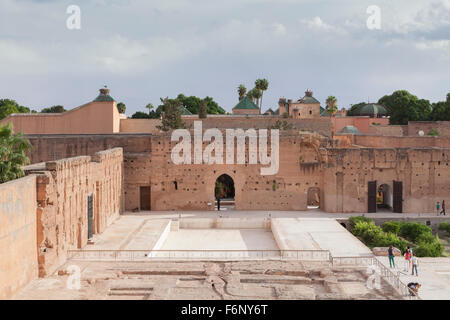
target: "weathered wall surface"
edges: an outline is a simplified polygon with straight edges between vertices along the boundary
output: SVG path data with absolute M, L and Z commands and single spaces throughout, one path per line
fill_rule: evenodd
M 353 144 L 360 146 L 375 148 L 406 148 L 423 147 L 427 148 L 429 147 L 450 148 L 450 139 L 442 137 L 432 137 L 428 136 L 420 137 L 409 137 L 387 136 L 361 135 L 352 135 Z
M 6 183 L 0 185 L 0 299 L 9 299 L 30 281 L 38 276 L 36 241 L 36 176 L 29 176 Z
M 368 134 L 374 135 L 385 136 L 407 136 L 408 126 L 402 125 L 389 125 L 387 124 L 383 125 L 379 124 L 381 125 L 371 125 Z
M 337 133 L 345 127 L 350 125 L 356 127 L 361 132 L 365 134 L 371 133 L 371 128 L 372 124 L 383 125 L 388 125 L 390 119 L 386 118 L 374 118 L 359 116 L 352 117 L 333 117 L 332 119 L 334 127 L 334 132 Z
M 426 136 L 431 129 L 435 129 L 439 132 L 441 137 L 450 137 L 450 121 L 438 121 L 434 122 L 424 121 L 418 121 L 416 122 L 409 122 L 408 125 L 408 133 L 406 133 L 410 136 L 418 136 L 418 131 L 423 131 Z
M 53 273 L 67 258 L 67 250 L 81 248 L 87 244 L 88 238 L 88 196 L 92 196 L 93 201 L 93 233 L 100 233 L 118 217 L 123 208 L 123 158 L 122 149 L 118 148 L 95 153 L 92 157 L 84 156 L 47 162 L 42 167 L 36 166 L 31 166 L 26 169 L 28 174 L 37 174 L 37 240 L 39 268 L 39 275 L 44 276 Z
M 126 209 L 131 210 L 139 208 L 139 187 L 151 186 L 151 210 L 214 210 L 214 191 L 216 179 L 223 174 L 227 174 L 234 180 L 236 193 L 235 202 L 236 210 L 258 210 L 263 208 L 269 210 L 306 210 L 308 188 L 322 186 L 321 162 L 323 157 L 319 152 L 320 141 L 308 135 L 280 136 L 280 162 L 278 174 L 271 176 L 263 176 L 260 172 L 261 165 L 242 164 L 226 165 L 173 165 L 171 158 L 171 151 L 176 142 L 170 142 L 170 136 L 153 136 L 152 141 L 152 153 L 141 153 L 127 154 L 125 160 L 125 167 Z M 203 143 L 204 148 L 209 143 Z
M 450 199 L 450 149 L 430 149 L 330 149 L 327 167 L 324 174 L 324 179 L 327 183 L 324 186 L 325 199 L 324 208 L 327 212 L 368 212 L 368 202 L 367 198 L 369 181 L 377 181 L 377 186 L 387 184 L 392 191 L 394 180 L 403 182 L 403 212 L 408 213 L 435 212 L 435 202 Z
M 286 121 L 292 125 L 294 129 L 308 131 L 313 131 L 326 136 L 330 136 L 331 128 L 331 123 L 328 118 L 302 119 L 281 118 L 277 116 L 235 116 L 228 115 L 226 116 L 209 116 L 205 119 L 201 119 L 203 128 L 206 129 L 212 128 L 227 129 L 227 128 L 234 129 L 238 128 L 247 129 L 251 128 L 260 129 L 266 129 L 272 126 L 278 121 Z M 156 126 L 161 125 L 161 121 L 153 119 L 121 119 L 121 133 L 160 133 Z M 193 122 L 201 120 L 196 116 L 182 116 L 182 118 L 188 127 L 193 127 Z
M 334 171 L 326 166 L 329 161 L 334 168 L 333 159 L 335 152 L 330 145 L 325 139 L 298 133 L 280 136 L 280 170 L 275 176 L 261 176 L 260 165 L 173 165 L 171 158 L 171 151 L 176 142 L 170 142 L 170 135 L 120 134 L 113 135 L 59 136 L 35 136 L 30 139 L 39 157 L 48 157 L 57 152 L 66 153 L 90 154 L 103 148 L 124 147 L 124 170 L 125 210 L 140 209 L 140 187 L 150 188 L 150 210 L 213 210 L 215 180 L 222 174 L 226 173 L 234 179 L 236 191 L 236 208 L 244 210 L 264 209 L 273 210 L 306 210 L 308 190 L 319 187 L 320 206 L 330 212 L 367 212 L 367 181 L 390 181 L 390 186 L 395 178 L 404 183 L 404 212 L 432 212 L 430 205 L 436 199 L 450 199 L 448 188 L 450 178 L 444 173 L 429 170 L 419 174 L 415 168 L 424 164 L 437 168 L 445 162 L 449 150 L 441 147 L 449 145 L 448 139 L 431 137 L 391 137 L 346 135 L 339 137 L 339 150 L 347 157 L 356 157 L 357 165 L 351 165 L 343 171 Z M 422 195 L 415 189 L 424 184 L 416 178 L 423 174 L 428 179 L 427 190 L 428 194 Z M 385 169 L 373 161 L 375 152 L 380 157 L 393 157 Z M 418 150 L 423 153 L 423 160 L 415 164 L 411 155 Z M 435 157 L 442 151 L 443 157 L 437 160 L 428 160 L 427 155 Z M 405 151 L 412 152 L 405 158 Z M 356 147 L 367 145 L 372 148 Z
M 26 134 L 103 134 L 119 132 L 120 120 L 120 116 L 115 102 L 92 102 L 60 114 L 17 114 L 11 115 L 0 121 L 0 125 L 4 125 L 7 123 L 11 123 L 14 131 Z

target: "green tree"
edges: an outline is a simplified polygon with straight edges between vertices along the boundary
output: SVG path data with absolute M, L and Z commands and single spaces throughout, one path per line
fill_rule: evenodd
M 360 103 L 352 105 L 350 109 L 347 111 L 346 116 L 356 116 L 355 112 L 357 109 L 358 108 L 365 105 L 367 103 L 363 102 L 360 102 Z
M 29 113 L 30 109 L 26 107 L 22 106 L 19 105 L 15 100 L 9 99 L 0 99 L 0 120 L 6 117 L 11 114 L 16 113 Z
M 150 115 L 154 108 L 154 107 L 152 103 L 148 103 L 146 106 L 146 107 L 149 111 L 149 115 Z
M 126 110 L 126 106 L 123 102 L 119 102 L 117 105 L 118 112 L 122 114 L 124 114 Z
M 29 163 L 29 159 L 26 155 L 26 152 L 31 149 L 31 145 L 29 141 L 23 137 L 23 133 L 14 134 L 10 124 L 5 125 L 7 126 L 0 126 L 0 183 L 2 183 L 22 177 L 24 173 L 21 167 Z
M 203 100 L 200 102 L 199 113 L 199 118 L 205 119 L 206 117 L 207 119 L 207 109 L 206 102 L 207 101 Z
M 255 87 L 261 91 L 260 103 L 259 105 L 260 109 L 260 113 L 261 113 L 262 103 L 263 93 L 268 89 L 269 83 L 267 79 L 257 79 L 255 82 Z
M 182 121 L 181 116 L 179 109 L 181 102 L 177 99 L 170 99 L 167 97 L 164 99 L 161 98 L 161 102 L 163 103 L 164 108 L 164 112 L 162 115 L 162 125 L 157 127 L 163 131 L 167 131 L 175 129 L 184 128 L 186 127 L 185 123 Z
M 245 96 L 247 92 L 247 90 L 244 84 L 240 84 L 238 88 L 239 101 L 242 100 Z
M 134 113 L 131 117 L 133 119 L 148 119 L 150 118 L 149 114 L 146 113 L 141 111 L 138 111 Z
M 67 111 L 63 106 L 59 105 L 56 105 L 49 108 L 45 108 L 41 110 L 41 113 L 62 113 Z
M 337 99 L 333 96 L 329 96 L 326 101 L 326 111 L 329 115 L 330 117 L 334 116 L 334 115 L 338 110 L 337 103 Z
M 390 114 L 390 124 L 395 125 L 407 125 L 409 121 L 426 121 L 430 120 L 431 113 L 432 109 L 429 100 L 421 99 L 405 90 L 399 90 L 390 95 L 386 95 L 379 99 L 378 103 L 387 107 Z
M 432 112 L 431 110 L 430 120 L 435 121 L 450 121 L 450 92 L 449 94 L 448 92 L 446 101 L 434 103 L 432 105 Z

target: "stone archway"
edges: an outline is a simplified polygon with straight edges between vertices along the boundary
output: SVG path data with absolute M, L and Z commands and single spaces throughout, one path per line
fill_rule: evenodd
M 219 200 L 220 202 L 220 210 L 234 210 L 235 206 L 235 184 L 233 178 L 227 174 L 222 174 L 216 179 L 214 189 L 214 193 L 216 205 L 216 210 L 219 209 Z

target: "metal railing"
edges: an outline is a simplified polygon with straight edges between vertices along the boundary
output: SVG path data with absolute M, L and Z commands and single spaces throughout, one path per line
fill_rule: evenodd
M 68 255 L 69 259 L 76 260 L 105 261 L 128 261 L 165 260 L 200 260 L 204 259 L 209 260 L 214 259 L 223 260 L 235 259 L 244 260 L 263 260 L 270 259 L 287 260 L 310 261 L 319 261 L 330 262 L 331 256 L 329 250 L 69 250 Z
M 405 298 L 415 300 L 420 300 L 419 296 L 405 284 L 401 281 L 399 275 L 394 273 L 374 256 L 356 256 L 352 257 L 331 257 L 332 266 L 355 265 L 374 266 L 381 278 L 382 278 L 392 286 L 399 294 Z

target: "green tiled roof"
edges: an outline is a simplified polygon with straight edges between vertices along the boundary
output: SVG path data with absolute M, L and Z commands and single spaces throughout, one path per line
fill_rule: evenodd
M 306 104 L 320 104 L 320 102 L 316 99 L 313 97 L 304 96 L 302 99 L 298 100 L 298 102 Z
M 382 106 L 378 104 L 369 103 L 369 104 L 364 105 L 356 109 L 354 112 L 355 115 L 387 115 L 388 113 L 385 107 Z
M 93 101 L 97 102 L 110 102 L 115 101 L 109 94 L 109 88 L 108 90 L 105 86 L 105 89 L 100 89 L 100 93 L 98 97 Z
M 270 108 L 263 114 L 269 113 L 273 115 L 276 113 Z
M 357 128 L 351 125 L 347 125 L 349 126 L 346 126 L 337 133 L 344 134 L 353 134 L 358 135 L 362 134 Z
M 251 101 L 248 97 L 244 97 L 233 109 L 258 109 L 259 111 L 259 107 Z
M 192 115 L 192 113 L 185 107 L 181 105 L 180 107 L 179 105 L 179 110 L 181 115 Z

